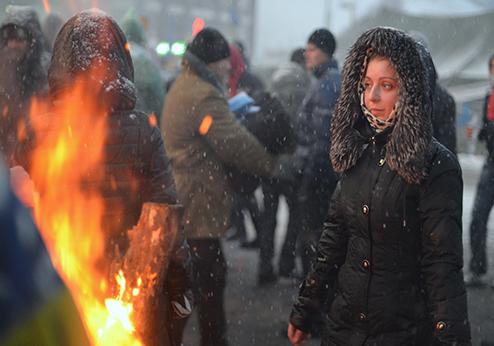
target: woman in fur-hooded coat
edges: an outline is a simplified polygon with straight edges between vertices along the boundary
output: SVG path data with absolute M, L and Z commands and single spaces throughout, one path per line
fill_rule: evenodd
M 455 156 L 431 137 L 431 87 L 426 80 L 426 72 L 414 40 L 401 31 L 390 28 L 373 28 L 362 34 L 350 50 L 344 66 L 341 95 L 332 122 L 332 141 L 330 155 L 334 169 L 342 175 L 332 200 L 330 210 L 311 270 L 304 282 L 290 317 L 289 335 L 298 332 L 304 338 L 311 328 L 314 312 L 323 307 L 326 312 L 326 330 L 321 345 L 470 345 L 470 334 L 462 269 L 462 185 L 461 170 Z M 396 72 L 400 95 L 393 111 L 395 122 L 380 128 L 365 116 L 367 109 L 361 98 L 367 64 L 374 57 L 387 59 Z

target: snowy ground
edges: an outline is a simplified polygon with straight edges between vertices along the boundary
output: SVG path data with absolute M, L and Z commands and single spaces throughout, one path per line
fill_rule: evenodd
M 286 323 L 293 299 L 297 292 L 297 288 L 294 283 L 282 282 L 270 287 L 262 288 L 256 286 L 258 256 L 257 252 L 240 249 L 236 243 L 224 242 L 229 265 L 228 284 L 226 295 L 226 303 L 229 341 L 231 346 L 270 345 L 276 346 L 289 345 L 288 340 L 283 336 L 286 329 Z M 494 290 L 489 288 L 472 290 L 468 292 L 470 321 L 472 327 L 473 345 L 494 346 Z M 463 234 L 466 265 L 470 256 L 468 242 L 468 228 L 471 217 L 471 210 L 477 182 L 483 162 L 483 157 L 472 155 L 460 155 L 459 159 L 463 170 L 464 186 Z M 278 214 L 277 243 L 278 247 L 283 238 L 286 227 L 288 212 L 285 202 L 281 204 Z M 193 317 L 186 330 L 184 338 L 184 345 L 189 346 L 199 345 L 196 319 Z M 494 280 L 494 217 L 490 217 L 488 245 L 491 253 L 489 278 Z M 307 345 L 319 345 L 320 340 L 311 340 Z

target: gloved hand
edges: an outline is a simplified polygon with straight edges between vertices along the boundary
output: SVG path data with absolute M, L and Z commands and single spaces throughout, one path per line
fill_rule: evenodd
M 272 174 L 273 178 L 279 179 L 279 180 L 291 182 L 295 182 L 299 179 L 302 174 L 307 161 L 308 155 L 308 149 L 304 147 L 297 147 L 296 151 L 292 154 L 282 154 L 277 157 Z
M 182 319 L 188 317 L 192 313 L 193 305 L 193 295 L 191 291 L 192 290 L 188 290 L 183 294 L 178 295 L 171 298 L 171 305 L 173 313 L 172 316 L 173 319 Z

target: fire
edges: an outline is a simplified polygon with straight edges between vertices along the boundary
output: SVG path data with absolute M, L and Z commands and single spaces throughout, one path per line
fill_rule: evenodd
M 120 271 L 114 281 L 109 281 L 108 274 L 110 265 L 105 248 L 105 231 L 102 227 L 102 217 L 104 210 L 103 200 L 96 189 L 91 190 L 91 181 L 99 181 L 103 173 L 100 168 L 103 157 L 103 149 L 106 136 L 106 110 L 102 107 L 99 99 L 94 96 L 95 83 L 88 78 L 77 78 L 72 89 L 62 94 L 55 104 L 50 105 L 33 100 L 30 116 L 37 142 L 32 156 L 30 174 L 39 193 L 35 195 L 34 208 L 35 218 L 54 265 L 70 291 L 77 306 L 92 345 L 142 345 L 136 334 L 132 318 L 133 308 L 129 298 L 139 294 L 139 287 L 128 287 L 124 272 Z M 118 294 L 112 295 L 109 288 L 118 286 Z
M 51 13 L 51 8 L 50 4 L 48 0 L 43 0 L 43 6 L 46 13 L 49 14 Z

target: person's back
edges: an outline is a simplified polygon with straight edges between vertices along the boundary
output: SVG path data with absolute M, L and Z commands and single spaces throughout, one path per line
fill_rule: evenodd
M 137 99 L 135 109 L 145 112 L 148 116 L 154 114 L 158 123 L 161 118 L 161 114 L 165 95 L 164 84 L 161 78 L 161 72 L 159 66 L 155 63 L 151 54 L 146 48 L 146 41 L 143 27 L 134 11 L 129 11 L 126 15 L 122 22 L 122 28 L 128 39 L 130 52 L 133 61 L 135 74 L 135 86 L 137 90 Z
M 433 136 L 443 145 L 456 155 L 457 151 L 456 128 L 456 105 L 454 99 L 448 91 L 444 87 L 439 84 L 437 72 L 431 55 L 427 47 L 427 41 L 423 40 L 418 40 L 417 47 L 422 60 L 425 64 L 427 75 L 427 80 L 433 90 L 432 97 L 432 106 L 433 110 L 431 119 L 433 132 Z
M 311 77 L 305 69 L 305 59 L 303 56 L 303 50 L 297 50 L 293 52 L 291 61 L 280 66 L 273 74 L 271 78 L 270 90 L 275 97 L 279 99 L 281 103 L 290 116 L 292 122 L 294 122 L 303 100 L 311 84 Z M 296 60 L 299 54 L 303 60 L 298 63 Z M 301 52 L 300 54 L 296 53 Z
M 83 75 L 85 70 L 90 70 L 98 63 L 112 65 L 107 76 L 94 78 L 102 78 L 103 89 L 98 93 L 100 102 L 108 111 L 107 124 L 108 128 L 104 151 L 104 181 L 94 181 L 94 186 L 101 190 L 107 203 L 107 220 L 112 230 L 117 233 L 123 229 L 127 229 L 136 224 L 142 203 L 146 201 L 175 204 L 173 180 L 167 162 L 158 162 L 157 157 L 164 157 L 164 149 L 158 128 L 151 126 L 145 114 L 134 110 L 136 92 L 133 83 L 133 66 L 131 58 L 125 48 L 126 38 L 119 28 L 113 35 L 109 29 L 117 27 L 108 17 L 93 15 L 89 12 L 83 12 L 83 14 L 66 23 L 57 37 L 54 48 L 52 61 L 48 75 L 50 90 L 56 104 L 58 96 L 73 85 L 73 80 Z M 105 41 L 105 45 L 91 42 L 94 35 L 101 35 Z M 112 215 L 117 206 L 124 206 L 120 216 Z M 116 182 L 116 189 L 104 188 L 111 181 Z M 157 181 L 152 185 L 154 179 L 159 179 L 162 184 Z M 90 119 L 90 115 L 80 114 Z M 53 114 L 54 118 L 62 114 Z M 161 167 L 154 167 L 159 163 Z
M 62 28 L 56 39 L 48 75 L 50 93 L 53 102 L 50 113 L 40 116 L 44 126 L 40 138 L 54 130 L 54 125 L 64 117 L 66 97 L 74 87 L 82 87 L 84 97 L 80 99 L 70 99 L 72 105 L 77 107 L 83 120 L 81 126 L 90 126 L 95 116 L 103 116 L 106 125 L 102 161 L 86 175 L 83 186 L 86 191 L 98 193 L 103 199 L 104 208 L 102 226 L 105 230 L 106 250 L 105 263 L 114 260 L 116 246 L 122 255 L 126 252 L 129 242 L 127 231 L 137 224 L 141 211 L 146 203 L 167 207 L 177 204 L 173 179 L 159 129 L 150 123 L 146 114 L 134 110 L 136 95 L 133 79 L 133 64 L 126 46 L 127 41 L 124 34 L 113 19 L 99 10 L 82 11 L 70 19 Z M 174 274 L 167 277 L 164 289 L 170 294 L 169 300 L 179 299 L 172 294 L 184 294 L 191 280 L 186 278 L 189 262 L 187 257 L 188 251 L 181 229 L 167 230 L 176 233 L 176 242 L 169 245 L 172 252 L 168 270 Z M 150 326 L 171 319 L 174 310 L 164 307 L 148 322 Z M 158 334 L 152 337 L 163 338 L 165 343 L 170 342 L 170 330 L 160 329 Z M 170 303 L 156 300 L 157 305 Z M 99 114 L 93 114 L 95 109 L 103 111 Z M 79 143 L 67 143 L 67 145 L 82 145 Z M 89 138 L 86 147 L 93 143 Z
M 457 154 L 456 113 L 456 103 L 452 96 L 444 87 L 439 84 L 436 84 L 434 95 L 432 123 L 434 137 L 442 144 L 449 149 L 452 153 Z

